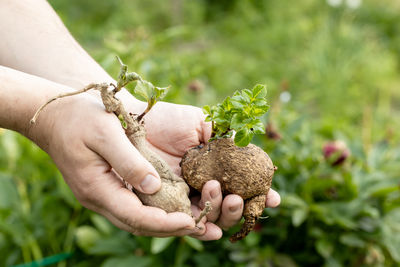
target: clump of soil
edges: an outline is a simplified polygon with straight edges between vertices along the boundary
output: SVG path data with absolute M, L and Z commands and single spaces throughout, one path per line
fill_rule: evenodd
M 276 168 L 273 164 L 269 156 L 260 148 L 252 144 L 245 147 L 239 147 L 235 145 L 233 139 L 229 138 L 215 139 L 206 145 L 196 147 L 188 151 L 184 156 L 181 163 L 183 177 L 189 185 L 201 192 L 205 183 L 210 180 L 217 180 L 220 182 L 223 194 L 236 194 L 242 197 L 245 202 L 244 210 L 243 214 L 245 221 L 241 229 L 230 238 L 231 243 L 243 239 L 254 227 L 256 221 L 261 215 L 266 205 L 266 196 L 271 186 L 272 178 Z

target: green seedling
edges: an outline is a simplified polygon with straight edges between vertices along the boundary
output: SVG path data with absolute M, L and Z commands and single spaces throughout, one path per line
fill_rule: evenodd
M 244 89 L 240 91 L 236 91 L 232 97 L 227 97 L 223 102 L 211 107 L 207 105 L 203 107 L 203 111 L 207 116 L 206 121 L 212 121 L 212 133 L 210 141 L 215 139 L 224 138 L 229 138 L 236 132 L 234 139 L 234 141 L 237 146 L 244 147 L 248 145 L 255 134 L 261 134 L 265 133 L 265 129 L 264 125 L 259 118 L 268 111 L 269 107 L 266 98 L 267 90 L 265 85 L 258 84 L 254 86 L 252 90 Z

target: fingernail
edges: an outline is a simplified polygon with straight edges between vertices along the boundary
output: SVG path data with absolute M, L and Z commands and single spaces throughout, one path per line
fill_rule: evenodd
M 147 175 L 141 183 L 140 186 L 142 190 L 142 192 L 147 193 L 155 193 L 160 187 L 161 183 L 160 179 L 159 179 L 154 176 L 149 174 L 150 175 Z
M 229 208 L 229 211 L 232 213 L 234 213 L 240 210 L 242 205 L 240 204 L 241 205 L 236 205 Z
M 210 195 L 212 199 L 216 199 L 219 195 L 220 191 L 218 188 L 215 189 L 210 192 Z

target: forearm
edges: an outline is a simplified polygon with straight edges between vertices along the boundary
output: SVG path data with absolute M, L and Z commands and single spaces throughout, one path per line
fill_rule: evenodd
M 70 34 L 54 11 L 46 1 L 42 0 L 26 0 L 22 1 L 4 0 L 0 2 L 0 31 L 2 40 L 0 43 L 0 64 L 12 68 L 70 86 L 77 89 L 82 87 L 91 82 L 100 82 L 111 81 L 110 77 L 81 47 Z
M 2 37 L 0 44 L 0 64 L 8 67 L 44 78 L 76 89 L 80 89 L 90 83 L 97 82 L 112 82 L 113 80 L 93 58 L 78 44 L 65 27 L 60 19 L 48 3 L 44 0 L 26 0 L 22 1 L 6 0 L 0 1 L 0 33 Z M 128 92 L 124 90 L 120 92 L 119 96 L 125 104 L 136 106 L 143 106 L 143 103 L 130 96 Z
M 35 134 L 32 130 L 38 127 L 31 127 L 30 120 L 38 108 L 50 98 L 57 94 L 66 91 L 67 87 L 30 75 L 6 67 L 0 66 L 0 127 L 10 129 L 16 131 L 33 139 Z

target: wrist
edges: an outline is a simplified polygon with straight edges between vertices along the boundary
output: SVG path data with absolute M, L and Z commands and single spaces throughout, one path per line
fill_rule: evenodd
M 5 128 L 19 132 L 25 135 L 29 127 L 29 122 L 35 111 L 40 106 L 42 102 L 53 94 L 59 93 L 53 87 L 51 91 L 48 82 L 42 79 L 8 68 L 0 66 L 0 79 L 1 83 L 0 92 L 0 101 L 2 104 L 0 107 L 0 127 Z

